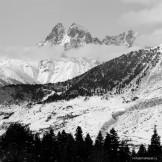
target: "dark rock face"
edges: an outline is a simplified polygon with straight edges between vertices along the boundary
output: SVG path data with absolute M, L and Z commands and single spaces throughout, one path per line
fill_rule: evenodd
M 56 45 L 61 43 L 64 37 L 65 33 L 65 29 L 61 23 L 58 23 L 52 30 L 50 34 L 46 37 L 45 42 L 49 41 L 51 44 Z
M 94 38 L 92 38 L 93 45 L 94 44 L 99 44 L 100 46 L 101 42 L 97 37 Z
M 117 45 L 115 46 L 125 45 L 129 47 L 130 47 L 132 46 L 137 34 L 133 31 L 131 30 L 127 31 L 129 32 L 123 32 L 123 33 L 116 36 L 106 36 L 104 40 L 103 39 L 102 44 L 109 45 Z
M 128 44 L 130 48 L 133 44 L 136 37 L 137 34 L 138 36 L 138 34 L 131 30 L 130 29 L 127 33 L 125 41 L 128 43 Z
M 74 23 L 73 23 L 69 29 L 68 28 L 67 34 L 70 38 L 70 42 L 67 42 L 65 45 L 65 50 L 67 50 L 71 48 L 76 48 L 81 46 L 84 45 L 91 43 L 92 43 L 92 37 L 90 33 L 85 29 L 81 26 L 79 26 Z
M 100 38 L 95 37 L 93 38 L 91 34 L 83 27 L 74 23 L 70 26 L 68 30 L 67 31 L 61 23 L 58 23 L 52 30 L 51 32 L 46 38 L 43 42 L 39 43 L 39 46 L 43 46 L 47 43 L 49 42 L 52 46 L 55 45 L 63 45 L 66 51 L 67 50 L 74 48 L 77 48 L 88 44 L 105 45 L 125 46 L 130 47 L 132 46 L 135 39 L 137 35 L 138 34 L 131 30 L 127 31 L 129 32 L 124 32 L 116 36 L 106 36 L 105 39 L 101 40 L 98 39 Z

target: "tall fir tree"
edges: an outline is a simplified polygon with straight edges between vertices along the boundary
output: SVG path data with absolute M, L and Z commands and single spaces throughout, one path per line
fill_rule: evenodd
M 37 132 L 34 136 L 34 148 L 33 152 L 35 157 L 34 156 L 35 160 L 35 161 L 39 161 L 39 159 L 41 152 L 41 148 L 40 150 L 41 146 L 41 140 L 38 133 Z
M 32 160 L 34 157 L 33 153 L 34 141 L 33 136 L 31 131 L 30 131 L 28 126 L 25 126 L 19 123 L 12 123 L 9 127 L 6 132 L 3 136 L 2 138 L 3 140 L 1 144 L 1 149 L 4 150 L 4 154 L 6 161 L 24 161 L 25 158 L 27 162 Z
M 82 143 L 83 141 L 83 136 L 82 132 L 83 134 L 81 127 L 79 125 L 76 130 L 75 137 L 76 142 L 78 142 Z
M 94 148 L 98 150 L 102 149 L 104 140 L 102 134 L 100 130 L 95 141 L 94 147 L 96 147 Z
M 99 161 L 103 161 L 104 152 L 103 147 L 104 139 L 101 132 L 100 130 L 96 138 L 94 145 L 93 160 L 95 162 Z
M 136 157 L 137 156 L 134 146 L 131 153 L 131 154 L 132 157 Z
M 146 147 L 142 144 L 141 144 L 137 153 L 137 154 L 139 157 L 143 157 L 147 156 L 147 154 Z
M 85 159 L 89 159 L 92 152 L 93 146 L 93 142 L 89 134 L 87 134 L 85 138 Z
M 72 162 L 74 157 L 75 157 L 76 153 L 75 141 L 72 135 L 73 134 L 67 134 L 67 138 L 66 149 L 66 153 L 67 157 L 66 158 L 66 162 Z
M 130 150 L 126 141 L 121 141 L 119 149 L 119 161 L 122 162 L 126 162 L 130 161 Z
M 110 159 L 111 145 L 111 137 L 109 133 L 107 133 L 105 139 L 104 138 L 104 143 L 103 147 L 104 149 L 104 161 L 109 161 Z
M 83 160 L 85 156 L 84 142 L 83 137 L 82 130 L 80 126 L 78 126 L 76 130 L 75 136 L 76 146 L 76 159 L 74 159 L 78 161 L 78 162 Z
M 155 157 L 160 155 L 161 153 L 161 148 L 160 137 L 157 132 L 156 126 L 154 126 L 154 130 L 153 134 L 151 138 L 151 143 L 148 148 L 148 155 L 150 156 L 154 156 Z
M 117 133 L 113 127 L 110 131 L 111 141 L 111 149 L 110 154 L 111 162 L 117 162 L 119 158 L 118 154 L 119 148 L 119 138 Z
M 54 161 L 56 157 L 55 156 L 53 148 L 54 150 L 54 140 L 55 136 L 52 129 L 50 129 L 50 131 L 44 134 L 42 141 L 42 144 L 40 158 L 40 162 L 45 162 L 43 161 L 50 162 Z

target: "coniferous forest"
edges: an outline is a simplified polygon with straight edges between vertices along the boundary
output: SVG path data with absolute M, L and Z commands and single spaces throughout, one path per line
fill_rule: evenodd
M 131 145 L 131 146 L 125 141 L 120 141 L 117 133 L 113 127 L 107 134 L 104 138 L 101 132 L 99 132 L 94 142 L 92 140 L 89 134 L 83 137 L 83 133 L 81 127 L 77 128 L 74 136 L 71 134 L 64 131 L 56 133 L 51 129 L 42 136 L 35 134 L 30 130 L 28 126 L 25 126 L 19 123 L 12 123 L 8 128 L 5 134 L 2 135 L 0 141 L 0 161 L 5 162 L 125 162 L 138 161 L 142 162 L 147 161 L 162 161 L 162 148 L 160 142 L 160 138 L 155 127 L 153 134 L 150 140 L 150 144 L 147 148 L 143 143 L 137 148 Z

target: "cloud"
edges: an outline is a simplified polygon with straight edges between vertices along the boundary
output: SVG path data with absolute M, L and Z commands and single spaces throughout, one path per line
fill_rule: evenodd
M 129 26 L 133 26 L 131 27 L 142 25 L 153 25 L 162 24 L 162 17 L 161 19 L 162 11 L 162 2 L 154 4 L 151 8 L 149 7 L 150 8 L 145 8 L 141 10 L 137 11 L 134 11 L 132 10 L 125 13 L 121 16 L 119 21 L 121 25 L 124 24 L 128 24 L 129 22 Z M 141 1 L 145 2 L 142 0 L 141 0 Z
M 120 56 L 123 54 L 129 53 L 130 52 L 134 50 L 140 49 L 140 47 L 136 47 L 128 48 L 125 46 L 114 46 L 98 45 L 88 45 L 86 46 L 85 46 L 79 49 L 73 49 L 67 52 L 66 55 L 66 56 L 71 57 L 84 57 L 93 58 L 99 61 L 104 61 L 104 62 Z
M 150 5 L 155 4 L 161 1 L 162 0 L 121 0 L 125 3 L 136 3 L 144 5 Z
M 38 61 L 45 59 L 49 59 L 56 58 L 64 56 L 69 57 L 76 57 L 74 58 L 83 57 L 95 59 L 99 61 L 107 61 L 120 56 L 138 48 L 134 47 L 132 48 L 128 48 L 124 46 L 117 46 L 91 45 L 87 45 L 83 47 L 76 49 L 72 49 L 66 52 L 63 50 L 63 46 L 53 46 L 53 47 L 46 45 L 48 46 L 40 47 L 0 47 L 0 56 L 3 57 L 18 59 L 28 59 Z
M 141 35 L 137 40 L 136 38 L 135 45 L 137 46 L 141 46 L 146 47 L 144 46 L 152 47 L 156 46 L 160 44 L 162 44 L 162 29 L 157 29 L 155 30 L 150 34 Z
M 60 57 L 62 56 L 64 51 L 62 46 L 54 46 L 52 47 L 48 45 L 40 48 L 36 47 L 26 47 L 18 46 L 4 47 L 0 47 L 0 57 L 3 57 L 15 59 L 28 59 L 36 61 L 53 58 Z

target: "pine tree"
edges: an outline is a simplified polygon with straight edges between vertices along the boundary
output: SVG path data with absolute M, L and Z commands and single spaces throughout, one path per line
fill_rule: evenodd
M 75 136 L 76 146 L 76 159 L 77 161 L 81 161 L 81 159 L 84 159 L 85 155 L 84 142 L 82 132 L 82 130 L 80 126 L 78 126 L 76 130 Z
M 151 145 L 149 145 L 148 150 L 148 155 L 150 156 L 154 156 L 155 157 L 159 155 L 160 155 L 161 151 L 160 137 L 157 132 L 156 125 L 154 128 L 154 132 L 151 138 Z
M 34 148 L 33 153 L 34 151 L 35 160 L 38 161 L 41 153 L 41 148 L 40 150 L 41 146 L 41 141 L 38 133 L 37 132 L 34 136 Z
M 125 162 L 129 161 L 130 157 L 130 151 L 128 145 L 126 141 L 122 141 L 120 145 L 119 152 L 119 156 L 120 162 Z
M 6 151 L 4 153 L 7 159 L 5 160 L 8 161 L 23 161 L 25 158 L 26 160 L 27 161 L 33 161 L 30 159 L 33 159 L 33 145 L 34 141 L 33 136 L 31 132 L 28 127 L 29 126 L 25 126 L 19 123 L 14 123 L 10 125 L 6 132 L 3 136 L 2 148 L 1 149 Z
M 50 131 L 45 134 L 44 135 L 42 141 L 42 145 L 40 158 L 40 162 L 45 162 L 43 161 L 50 162 L 55 160 L 55 155 L 53 150 L 54 146 L 54 140 L 55 136 L 52 129 L 50 129 Z
M 94 147 L 96 148 L 94 149 L 101 150 L 102 149 L 104 140 L 102 134 L 100 130 L 95 141 Z
M 107 133 L 105 138 L 103 147 L 104 149 L 104 161 L 108 161 L 110 159 L 111 145 L 111 137 L 109 133 Z
M 103 161 L 104 152 L 103 147 L 104 140 L 102 134 L 100 130 L 95 141 L 94 146 L 93 161 L 97 161 L 95 162 L 99 161 Z
M 119 143 L 119 138 L 117 133 L 113 127 L 110 131 L 111 141 L 111 145 L 110 158 L 112 162 L 117 162 L 118 161 L 118 157 Z
M 146 153 L 146 149 L 144 145 L 142 144 L 141 144 L 138 151 L 137 155 L 140 157 L 145 157 L 147 152 Z
M 117 153 L 119 146 L 119 138 L 117 133 L 113 127 L 110 131 L 111 141 L 112 150 L 116 153 Z
M 61 134 L 61 142 L 65 144 L 67 141 L 67 137 L 68 135 L 65 131 L 64 129 Z
M 104 141 L 104 150 L 109 152 L 111 148 L 110 149 L 111 141 L 111 137 L 109 133 L 107 133 Z
M 86 159 L 90 158 L 90 156 L 92 152 L 93 146 L 93 142 L 89 134 L 87 134 L 85 138 L 85 159 Z
M 74 157 L 75 157 L 76 154 L 75 141 L 72 135 L 73 134 L 67 134 L 67 140 L 66 149 L 66 153 L 67 157 L 66 158 L 66 162 L 72 162 Z
M 83 139 L 82 130 L 80 126 L 78 126 L 76 130 L 75 137 L 76 142 L 78 142 L 82 143 L 83 141 Z
M 131 153 L 131 154 L 132 157 L 136 157 L 137 156 L 134 146 Z

